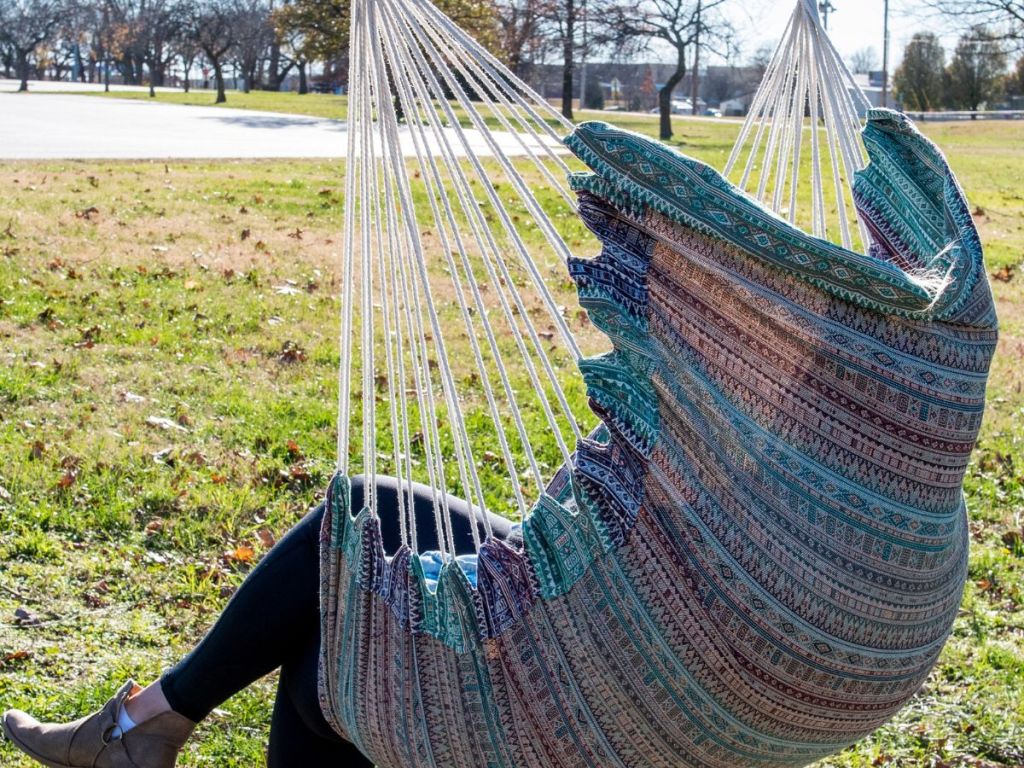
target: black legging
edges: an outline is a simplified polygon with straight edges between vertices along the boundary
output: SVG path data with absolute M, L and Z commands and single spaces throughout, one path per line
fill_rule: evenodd
M 281 673 L 272 717 L 267 768 L 325 768 L 373 766 L 355 747 L 335 733 L 319 708 L 317 681 L 320 644 L 319 587 L 319 534 L 323 512 L 322 504 L 308 514 L 275 545 L 246 578 L 206 636 L 195 649 L 160 678 L 163 691 L 172 708 L 197 723 L 206 717 L 214 708 L 261 677 L 280 667 Z M 377 477 L 377 497 L 385 550 L 392 554 L 400 545 L 396 479 Z M 431 490 L 425 486 L 415 487 L 414 506 L 419 550 L 438 549 Z M 473 541 L 470 526 L 474 511 L 480 526 L 481 513 L 461 499 L 448 498 L 457 554 L 472 553 Z M 509 521 L 490 514 L 494 536 L 506 540 L 512 527 Z M 364 482 L 360 476 L 352 480 L 352 508 L 358 510 L 363 506 Z

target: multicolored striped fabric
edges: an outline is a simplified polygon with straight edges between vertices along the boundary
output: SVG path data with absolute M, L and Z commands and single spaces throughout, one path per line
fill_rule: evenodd
M 604 244 L 600 258 L 570 264 L 582 304 L 614 343 L 614 352 L 582 364 L 594 409 L 606 426 L 607 440 L 587 440 L 524 525 L 522 549 L 489 539 L 479 553 L 476 589 L 458 567 L 444 567 L 434 593 L 426 587 L 419 559 L 406 550 L 386 557 L 376 523 L 365 510 L 350 510 L 346 477 L 333 480 L 322 539 L 322 707 L 334 726 L 383 768 L 639 768 L 800 766 L 813 762 L 871 733 L 900 709 L 924 682 L 951 629 L 965 581 L 968 540 L 961 481 L 982 420 L 987 376 L 998 332 L 980 244 L 962 193 L 940 153 L 900 115 L 872 112 L 864 136 L 873 165 L 856 179 L 855 197 L 877 240 L 867 255 L 852 253 L 804 234 L 754 203 L 709 168 L 649 140 L 597 123 L 581 126 L 566 143 L 594 172 L 573 177 L 582 217 Z

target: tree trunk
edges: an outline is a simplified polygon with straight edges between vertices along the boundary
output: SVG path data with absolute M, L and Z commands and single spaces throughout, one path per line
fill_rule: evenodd
M 269 79 L 264 89 L 274 91 L 281 91 L 285 79 L 295 65 L 294 61 L 289 61 L 286 66 L 281 67 L 279 64 L 278 69 L 269 71 Z
M 191 59 L 183 59 L 184 77 L 184 93 L 190 93 L 190 71 L 193 63 Z
M 302 95 L 308 94 L 307 65 L 306 61 L 300 61 L 298 65 L 299 75 L 299 94 Z
M 217 92 L 215 103 L 217 104 L 226 103 L 225 83 L 222 64 L 219 59 L 213 61 L 215 73 L 215 77 Z
M 279 71 L 281 55 L 280 45 L 276 41 L 271 45 L 268 66 L 268 81 L 266 87 L 267 90 L 280 91 L 282 82 L 285 74 Z
M 573 120 L 573 103 L 574 45 L 575 23 L 575 0 L 566 0 L 565 9 L 566 16 L 565 21 L 565 36 L 563 42 L 563 73 L 562 96 L 562 114 L 569 120 Z
M 19 92 L 28 92 L 28 87 L 29 71 L 28 52 L 17 51 L 17 68 L 20 78 Z
M 685 77 L 687 69 L 685 46 L 678 49 L 677 67 L 675 71 L 668 79 L 666 83 L 659 93 L 660 121 L 660 138 L 667 141 L 673 137 L 672 124 L 672 96 L 676 87 Z

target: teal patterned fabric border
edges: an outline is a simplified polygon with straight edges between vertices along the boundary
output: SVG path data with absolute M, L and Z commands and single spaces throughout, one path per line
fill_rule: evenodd
M 865 143 L 873 165 L 859 175 L 854 187 L 864 199 L 890 202 L 885 212 L 897 220 L 915 223 L 927 216 L 934 230 L 914 238 L 921 244 L 937 245 L 929 251 L 935 256 L 915 270 L 908 270 L 870 254 L 857 253 L 805 233 L 767 209 L 708 166 L 645 137 L 599 122 L 583 123 L 564 143 L 595 172 L 573 174 L 570 181 L 574 190 L 590 192 L 635 215 L 648 207 L 676 221 L 728 242 L 840 298 L 876 311 L 923 319 L 946 319 L 957 312 L 983 271 L 981 244 L 961 189 L 939 150 L 916 130 L 904 116 L 888 110 L 872 110 L 865 131 Z M 920 175 L 894 174 L 901 158 L 916 157 L 932 179 L 932 190 L 921 190 Z M 939 196 L 942 215 L 934 217 L 934 203 L 924 204 Z M 893 200 L 903 203 L 897 210 Z

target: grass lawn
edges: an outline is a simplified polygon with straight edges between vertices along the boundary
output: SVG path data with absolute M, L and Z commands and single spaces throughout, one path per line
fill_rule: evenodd
M 73 718 L 101 704 L 128 674 L 146 682 L 192 646 L 260 555 L 315 501 L 332 471 L 334 450 L 342 162 L 0 162 L 0 481 L 0 702 L 55 719 Z M 926 689 L 892 726 L 822 766 L 1024 766 L 1024 344 L 1024 151 L 1024 126 L 1010 122 L 925 126 L 953 160 L 986 242 L 1003 328 L 984 433 L 967 481 L 972 533 L 971 578 L 954 634 Z M 203 725 L 179 763 L 185 766 L 261 766 L 275 681 L 271 677 L 231 700 Z M 680 121 L 677 147 L 720 167 L 735 135 L 736 124 Z M 326 115 L 345 106 L 334 97 L 230 93 L 229 105 Z M 3 743 L 0 765 L 27 768 L 30 764 Z M 577 221 L 556 219 L 572 242 L 583 237 Z M 601 344 L 596 333 L 580 320 L 576 328 L 588 346 Z M 575 295 L 559 280 L 557 300 L 571 306 Z M 641 120 L 627 126 L 650 133 L 654 121 Z M 569 386 L 578 405 L 583 393 Z
M 199 89 L 188 93 L 159 91 L 155 97 L 150 97 L 147 91 L 113 91 L 109 92 L 75 91 L 71 93 L 99 98 L 110 98 L 202 106 L 213 106 L 220 108 L 255 110 L 280 113 L 295 114 L 334 119 L 344 119 L 347 114 L 347 97 L 322 94 L 310 94 L 302 95 L 292 92 L 253 91 L 247 94 L 228 90 L 226 104 L 215 105 L 216 91 Z

